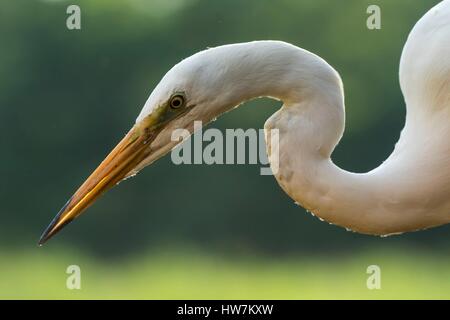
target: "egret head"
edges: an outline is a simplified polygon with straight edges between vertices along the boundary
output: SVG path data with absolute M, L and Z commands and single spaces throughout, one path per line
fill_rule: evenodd
M 128 133 L 84 183 L 61 210 L 41 237 L 40 244 L 46 241 L 68 223 L 77 217 L 102 194 L 127 177 L 131 176 L 167 153 L 181 141 L 172 137 L 175 130 L 185 129 L 192 133 L 195 120 L 206 124 L 224 112 L 247 100 L 262 96 L 277 97 L 287 102 L 291 99 L 298 99 L 297 95 L 308 94 L 313 86 L 319 86 L 324 83 L 340 83 L 336 78 L 337 73 L 323 61 L 315 56 L 289 44 L 279 41 L 257 41 L 222 46 L 199 52 L 175 65 L 162 79 L 150 95 L 137 119 L 135 124 Z M 336 86 L 338 98 L 340 95 L 340 86 Z M 299 78 L 300 73 L 305 77 Z M 309 81 L 297 81 L 304 79 Z
M 101 195 L 124 179 L 135 174 L 144 167 L 166 154 L 181 141 L 172 139 L 172 134 L 175 129 L 186 129 L 192 132 L 194 120 L 198 120 L 206 123 L 212 120 L 220 111 L 218 107 L 224 104 L 220 99 L 220 86 L 217 67 L 211 59 L 211 55 L 201 52 L 182 61 L 170 70 L 152 92 L 138 117 L 134 126 L 73 195 L 57 215 L 44 232 L 39 243 L 42 244 L 82 213 Z

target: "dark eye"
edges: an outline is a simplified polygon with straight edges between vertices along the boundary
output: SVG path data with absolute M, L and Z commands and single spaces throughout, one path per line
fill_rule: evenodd
M 169 103 L 171 108 L 174 109 L 178 109 L 184 106 L 185 102 L 185 98 L 183 95 L 179 94 L 172 96 Z

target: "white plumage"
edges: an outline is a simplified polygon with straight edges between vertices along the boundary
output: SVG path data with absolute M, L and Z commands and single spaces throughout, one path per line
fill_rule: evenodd
M 42 237 L 43 242 L 82 212 L 96 197 L 121 179 L 135 173 L 167 153 L 177 144 L 170 139 L 172 131 L 179 128 L 193 129 L 193 121 L 200 120 L 207 123 L 223 113 L 251 99 L 266 96 L 283 101 L 283 107 L 269 118 L 265 125 L 266 131 L 275 128 L 279 130 L 279 170 L 275 176 L 281 187 L 291 198 L 322 219 L 361 233 L 385 235 L 422 229 L 450 222 L 450 0 L 445 0 L 430 10 L 414 27 L 403 50 L 400 66 L 400 82 L 407 108 L 406 124 L 399 141 L 390 157 L 378 168 L 363 174 L 352 173 L 339 168 L 331 161 L 331 154 L 343 134 L 345 118 L 343 86 L 339 74 L 320 57 L 290 44 L 278 41 L 260 41 L 222 46 L 200 52 L 180 62 L 167 73 L 149 97 L 133 128 L 127 136 L 78 191 L 58 215 Z M 172 111 L 167 105 L 175 93 L 182 93 L 187 102 L 182 111 Z M 272 148 L 268 140 L 269 160 Z M 119 172 L 115 166 L 124 164 Z

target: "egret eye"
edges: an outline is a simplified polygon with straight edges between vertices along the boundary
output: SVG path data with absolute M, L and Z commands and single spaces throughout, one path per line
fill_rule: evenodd
M 171 108 L 174 109 L 178 109 L 184 106 L 185 102 L 185 98 L 183 95 L 179 94 L 172 96 L 169 103 Z

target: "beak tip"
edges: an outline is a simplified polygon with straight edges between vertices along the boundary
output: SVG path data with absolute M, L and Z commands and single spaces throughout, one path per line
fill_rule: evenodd
M 42 234 L 38 242 L 38 246 L 41 247 L 48 241 L 51 237 L 50 233 L 47 231 L 48 229 Z
M 53 233 L 53 229 L 54 223 L 51 223 L 46 229 L 41 236 L 38 242 L 38 246 L 40 247 L 44 244 L 52 237 Z
M 72 218 L 61 225 L 57 225 L 60 220 L 62 216 L 72 199 L 72 196 L 67 202 L 61 209 L 42 234 L 38 242 L 38 246 L 41 247 L 61 229 L 72 220 Z

